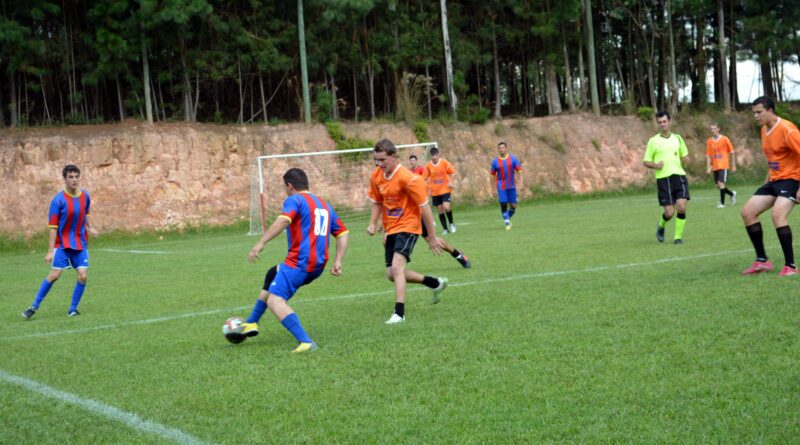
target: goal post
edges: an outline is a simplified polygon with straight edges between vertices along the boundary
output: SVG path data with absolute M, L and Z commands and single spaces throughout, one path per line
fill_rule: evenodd
M 375 166 L 371 155 L 373 147 L 353 149 L 267 155 L 255 157 L 250 178 L 250 235 L 261 234 L 281 211 L 281 206 L 286 197 L 282 176 L 290 168 L 302 168 L 309 178 L 309 188 L 311 192 L 330 203 L 345 223 L 367 221 L 370 213 L 370 204 L 368 199 L 369 177 Z M 430 148 L 438 147 L 438 142 L 430 142 L 396 145 L 399 159 L 402 165 L 409 167 L 409 156 L 414 155 L 418 156 L 418 164 L 422 166 L 428 161 Z

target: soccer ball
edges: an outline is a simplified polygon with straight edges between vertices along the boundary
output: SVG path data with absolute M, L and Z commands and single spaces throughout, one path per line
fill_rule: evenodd
M 241 325 L 245 321 L 241 318 L 237 317 L 231 317 L 225 321 L 222 327 L 222 331 L 225 337 L 230 343 L 237 344 L 243 342 L 247 337 L 241 333 L 243 329 Z

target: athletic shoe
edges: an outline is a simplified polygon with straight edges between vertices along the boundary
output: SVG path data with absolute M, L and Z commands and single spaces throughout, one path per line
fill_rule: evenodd
M 27 309 L 20 314 L 26 319 L 29 319 L 33 317 L 37 311 L 38 310 L 34 307 L 32 306 Z
M 395 313 L 393 313 L 391 317 L 384 323 L 387 324 L 395 324 L 399 323 L 404 322 L 404 317 L 400 316 Z
M 449 234 L 448 229 L 444 229 L 442 232 L 442 234 L 443 236 L 448 234 L 448 232 Z
M 448 284 L 448 279 L 444 277 L 438 277 L 439 286 L 433 289 L 432 305 L 440 302 L 441 298 L 441 293 L 447 288 Z
M 787 276 L 796 275 L 800 273 L 796 268 L 789 266 L 784 266 L 784 268 L 780 271 L 778 275 L 781 276 Z
M 736 203 L 736 199 L 737 193 L 736 191 L 732 191 L 732 194 L 730 199 L 731 203 L 731 205 L 735 205 Z
M 68 317 L 73 317 L 78 316 L 81 314 L 76 310 L 70 310 L 68 313 Z
M 467 269 L 472 267 L 471 266 L 471 262 L 467 256 L 462 253 L 456 259 L 462 266 L 462 267 Z
M 241 334 L 247 337 L 254 337 L 259 334 L 258 323 L 250 323 L 244 322 L 239 325 L 243 328 Z
M 770 260 L 768 260 L 763 262 L 759 261 L 755 261 L 749 268 L 741 272 L 742 275 L 747 275 L 756 274 L 769 271 L 773 269 L 774 267 Z
M 450 226 L 449 231 L 452 233 L 456 233 L 457 227 L 456 229 L 456 225 L 451 223 Z
M 658 242 L 662 242 L 663 243 L 665 239 L 664 235 L 665 231 L 665 228 L 658 226 L 657 227 L 656 237 Z
M 682 239 L 675 239 L 674 242 L 674 244 L 679 245 L 679 244 L 683 244 L 683 243 Z
M 724 204 L 720 203 L 715 207 L 718 208 L 724 208 L 725 206 Z
M 505 220 L 505 230 L 511 230 L 512 225 L 510 221 L 511 220 Z
M 314 351 L 318 349 L 318 346 L 313 341 L 310 343 L 299 342 L 298 346 L 291 352 L 296 353 L 301 353 Z

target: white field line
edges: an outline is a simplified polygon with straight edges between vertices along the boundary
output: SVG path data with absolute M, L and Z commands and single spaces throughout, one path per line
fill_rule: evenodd
M 78 396 L 74 394 L 62 391 L 39 382 L 11 374 L 0 369 L 0 381 L 22 387 L 32 392 L 76 406 L 100 416 L 122 423 L 135 430 L 146 433 L 153 434 L 178 444 L 193 445 L 201 445 L 209 443 L 177 429 L 169 427 L 152 421 L 145 420 L 135 413 L 128 412 L 107 404 Z
M 137 250 L 125 250 L 119 249 L 105 248 L 103 249 L 99 249 L 100 251 L 116 253 L 121 253 L 142 254 L 167 254 L 170 252 L 162 251 Z
M 749 252 L 753 249 L 740 249 L 687 256 L 662 258 L 657 260 L 645 262 L 616 264 L 578 269 L 534 273 L 453 283 L 448 287 L 458 287 L 551 277 L 574 274 L 599 272 L 611 270 L 620 270 L 639 267 L 644 267 L 668 263 L 708 258 Z M 143 325 L 221 313 L 231 313 L 251 308 L 251 305 L 238 307 L 215 309 L 154 318 L 78 329 L 44 332 L 40 332 L 10 337 L 5 337 L 0 340 L 16 340 L 85 333 L 100 330 L 108 330 L 121 328 L 127 326 Z M 386 290 L 342 295 L 326 296 L 309 300 L 298 301 L 295 305 L 302 305 L 319 302 L 344 300 L 391 294 L 395 293 L 392 287 Z M 427 290 L 423 287 L 407 288 L 407 292 L 415 292 Z

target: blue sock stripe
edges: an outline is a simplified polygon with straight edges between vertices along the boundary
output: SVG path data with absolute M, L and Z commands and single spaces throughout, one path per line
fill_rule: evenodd
M 282 321 L 281 319 L 281 324 L 295 337 L 298 342 L 311 343 L 312 341 L 302 326 L 298 317 L 295 312 L 285 317 Z
M 266 302 L 259 299 L 258 298 L 250 315 L 246 321 L 248 323 L 257 323 L 263 315 L 268 307 Z
M 35 297 L 35 299 L 32 305 L 34 308 L 38 309 L 41 303 L 46 296 L 50 290 L 53 284 L 45 279 L 41 284 L 40 288 Z
M 71 303 L 69 311 L 73 311 L 76 310 L 85 290 L 86 284 L 84 283 L 77 282 L 74 289 Z

